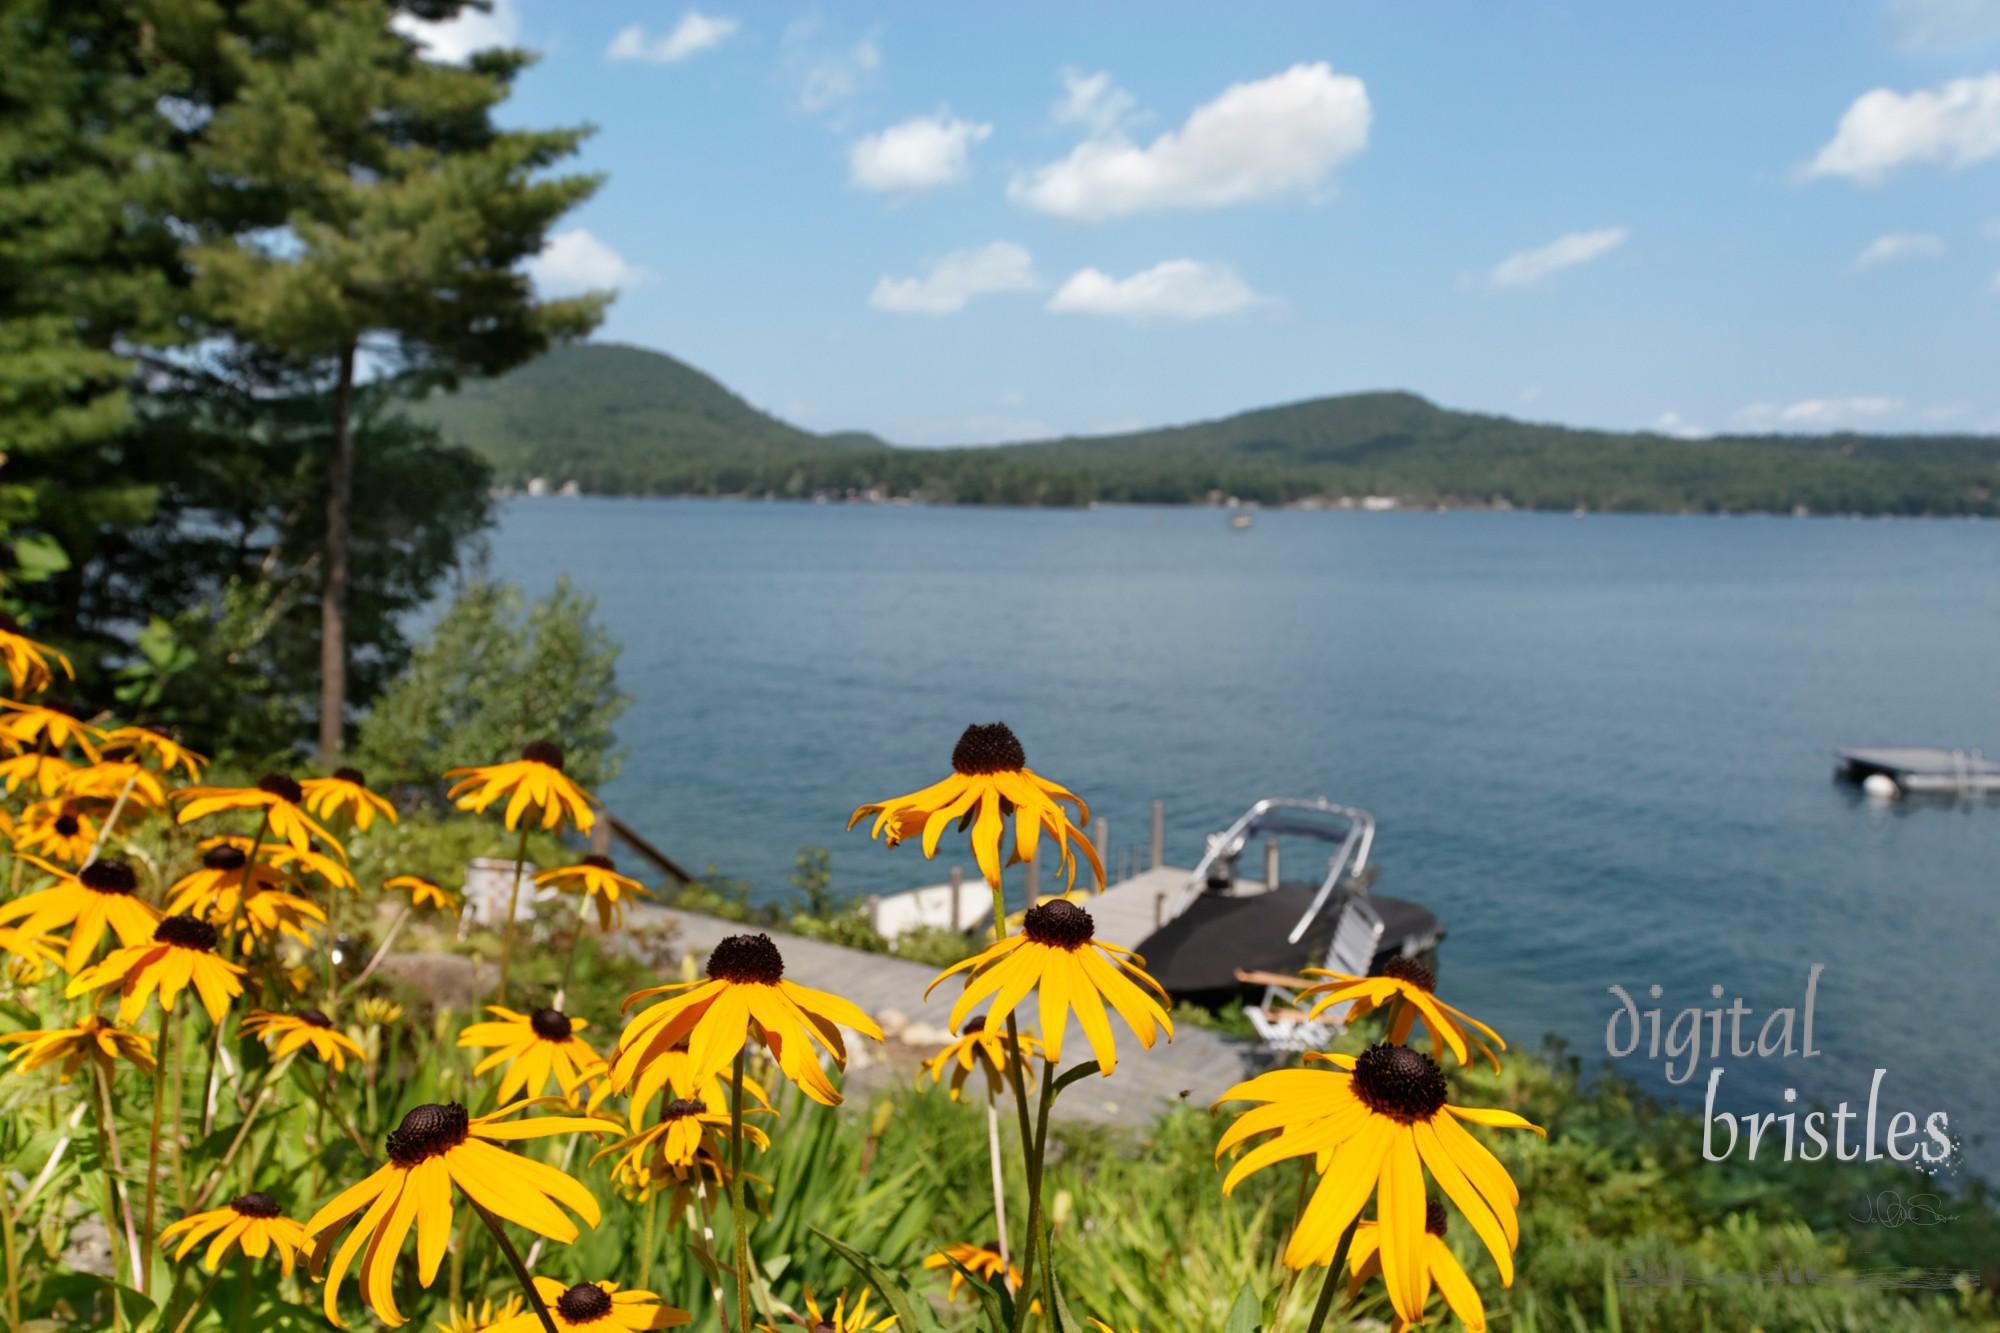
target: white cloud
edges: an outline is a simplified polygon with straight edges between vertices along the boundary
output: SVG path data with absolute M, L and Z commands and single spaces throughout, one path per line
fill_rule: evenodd
M 2000 31 L 2000 0 L 1890 0 L 1884 18 L 1892 41 L 1902 49 L 1910 51 L 1939 51 L 1976 44 Z
M 1641 429 L 1648 432 L 1685 439 L 1698 439 L 1708 437 L 1710 433 L 1706 428 L 1683 419 L 1677 412 L 1668 409 Z
M 1629 231 L 1622 226 L 1567 234 L 1548 245 L 1514 254 L 1503 260 L 1484 276 L 1484 284 L 1496 289 L 1501 289 L 1533 285 L 1561 270 L 1597 259 L 1622 245 L 1629 238 Z
M 1066 95 L 1051 108 L 1052 119 L 1059 124 L 1082 124 L 1093 136 L 1103 137 L 1111 134 L 1132 117 L 1137 102 L 1132 95 L 1114 84 L 1108 71 L 1086 76 L 1074 70 L 1065 70 L 1062 75 Z
M 1882 396 L 1855 396 L 1840 398 L 1803 400 L 1786 405 L 1759 403 L 1749 405 L 1736 412 L 1735 418 L 1741 425 L 1754 430 L 1831 430 L 1851 427 L 1901 410 L 1905 405 L 1902 399 Z
M 1892 233 L 1876 238 L 1857 255 L 1852 264 L 1853 269 L 1863 270 L 1900 259 L 1937 257 L 1946 251 L 1945 241 L 1935 235 L 1915 233 Z
M 466 7 L 456 18 L 442 22 L 427 22 L 400 12 L 390 20 L 390 28 L 418 42 L 429 58 L 448 63 L 460 63 L 476 52 L 496 47 L 511 47 L 519 41 L 519 18 L 511 0 L 495 0 L 489 12 Z
M 992 125 L 955 119 L 942 109 L 935 117 L 914 117 L 858 141 L 850 147 L 850 185 L 880 193 L 909 194 L 965 180 L 969 174 L 969 149 L 992 134 Z
M 972 297 L 988 293 L 1033 290 L 1043 286 L 1028 250 L 1011 242 L 997 241 L 983 247 L 952 252 L 933 262 L 922 277 L 881 277 L 869 297 L 870 307 L 895 313 L 941 315 L 959 312 Z
M 1140 148 L 1114 126 L 1131 103 L 1108 84 L 1074 83 L 1059 110 L 1102 128 L 1062 159 L 1016 177 L 1009 187 L 1009 198 L 1036 211 L 1083 220 L 1100 220 L 1148 210 L 1213 208 L 1324 189 L 1334 168 L 1365 148 L 1372 114 L 1364 83 L 1355 77 L 1335 75 L 1326 63 L 1300 64 L 1260 81 L 1234 85 L 1191 114 L 1183 126 Z
M 586 291 L 623 288 L 643 281 L 649 276 L 644 269 L 629 263 L 612 248 L 586 229 L 577 228 L 551 237 L 537 256 L 527 262 L 526 268 L 541 296 L 572 295 Z
M 659 64 L 675 63 L 720 44 L 739 29 L 741 22 L 732 18 L 707 16 L 691 8 L 670 32 L 661 37 L 649 38 L 642 25 L 634 24 L 620 31 L 605 52 L 606 58 L 615 61 L 636 60 Z
M 1046 305 L 1051 312 L 1076 313 L 1124 319 L 1136 322 L 1189 322 L 1230 314 L 1272 301 L 1249 287 L 1230 265 L 1177 258 L 1119 280 L 1093 267 L 1078 271 L 1063 283 Z
M 1803 170 L 1807 177 L 1843 176 L 1862 186 L 1879 186 L 1893 167 L 1925 161 L 1961 169 L 2000 153 L 2000 72 L 1951 80 L 1937 89 L 1903 94 L 1882 87 L 1861 95 L 1843 115 L 1834 136 Z
M 831 50 L 819 43 L 820 19 L 810 16 L 791 23 L 784 33 L 785 63 L 797 86 L 798 106 L 810 115 L 824 115 L 837 120 L 843 117 L 848 105 L 870 86 L 883 65 L 883 58 L 874 33 L 867 34 L 850 46 Z

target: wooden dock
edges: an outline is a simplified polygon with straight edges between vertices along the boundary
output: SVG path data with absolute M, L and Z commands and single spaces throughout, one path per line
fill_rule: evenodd
M 2000 794 L 2000 762 L 1985 757 L 1979 749 L 1950 749 L 1935 747 L 1889 747 L 1881 748 L 1844 748 L 1835 750 L 1835 777 L 1848 783 L 1865 784 L 1872 778 L 1887 778 L 1900 792 L 1976 795 Z

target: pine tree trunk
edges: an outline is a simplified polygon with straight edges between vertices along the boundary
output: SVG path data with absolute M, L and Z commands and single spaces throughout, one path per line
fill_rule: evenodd
M 330 769 L 337 763 L 342 745 L 347 673 L 346 618 L 348 588 L 350 520 L 354 459 L 352 412 L 356 351 L 352 344 L 342 347 L 334 401 L 332 455 L 329 467 L 322 603 L 322 699 L 318 755 L 322 766 Z

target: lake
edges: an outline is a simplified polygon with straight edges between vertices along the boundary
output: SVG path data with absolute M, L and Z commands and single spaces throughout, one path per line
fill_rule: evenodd
M 1987 1039 L 2000 989 L 2000 800 L 1873 805 L 1829 779 L 1835 745 L 2000 746 L 2000 522 L 1264 511 L 1242 532 L 1212 509 L 1004 510 L 655 500 L 509 501 L 494 541 L 494 573 L 540 591 L 567 572 L 621 643 L 620 683 L 638 699 L 619 727 L 632 752 L 606 803 L 676 859 L 754 881 L 759 899 L 783 895 L 798 847 L 831 848 L 836 890 L 853 896 L 939 882 L 965 842 L 949 834 L 936 863 L 843 830 L 853 806 L 936 781 L 966 723 L 1005 719 L 1022 738 L 1032 767 L 1079 790 L 1109 819 L 1114 847 L 1143 846 L 1150 802 L 1166 802 L 1168 862 L 1193 865 L 1204 838 L 1263 795 L 1326 795 L 1374 812 L 1381 891 L 1422 901 L 1446 922 L 1442 992 L 1523 1047 L 1552 1031 L 1596 1064 L 1620 984 L 1644 1007 L 1721 1009 L 1738 995 L 1757 1016 L 1801 1003 L 1810 966 L 1819 964 L 1814 1058 L 1728 1059 L 1703 1058 L 1695 1079 L 1671 1089 L 1643 1049 L 1620 1068 L 1697 1104 L 1713 1064 L 1727 1067 L 1717 1106 L 1778 1113 L 1784 1087 L 1808 1101 L 1865 1103 L 1877 1067 L 1882 1111 L 1944 1112 L 1983 1172 L 1995 1163 L 1978 1136 L 2000 1107 L 2000 1051 Z

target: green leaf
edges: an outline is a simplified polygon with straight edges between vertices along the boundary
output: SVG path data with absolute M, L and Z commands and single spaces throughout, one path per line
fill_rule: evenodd
M 27 583 L 40 582 L 70 568 L 71 562 L 67 553 L 55 539 L 45 534 L 32 534 L 15 539 L 12 544 L 13 554 L 17 567 L 16 580 Z
M 970 1270 L 956 1259 L 946 1254 L 951 1266 L 974 1291 L 984 1309 L 993 1333 L 1007 1333 L 1013 1322 L 1013 1305 L 1003 1286 L 998 1290 Z
M 1223 1333 L 1261 1333 L 1261 1303 L 1252 1284 L 1246 1282 L 1240 1290 L 1224 1324 Z
M 944 1333 L 928 1302 L 914 1300 L 902 1279 L 892 1275 L 872 1258 L 846 1245 L 815 1226 L 809 1230 L 867 1278 L 898 1317 L 898 1326 L 913 1333 Z
M 1100 1072 L 1099 1062 L 1092 1060 L 1076 1066 L 1064 1072 L 1056 1079 L 1051 1097 L 1058 1097 L 1067 1087 L 1083 1078 Z

